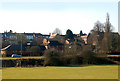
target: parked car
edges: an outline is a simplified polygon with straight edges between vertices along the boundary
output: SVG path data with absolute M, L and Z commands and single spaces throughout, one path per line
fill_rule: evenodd
M 13 53 L 11 57 L 22 57 L 22 55 L 14 54 Z

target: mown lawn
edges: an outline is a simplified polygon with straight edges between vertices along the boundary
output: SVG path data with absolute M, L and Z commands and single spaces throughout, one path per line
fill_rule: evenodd
M 118 65 L 91 65 L 89 66 L 70 67 L 37 67 L 25 68 L 21 67 L 23 68 L 18 67 L 16 68 L 17 67 L 9 68 L 3 68 L 2 73 L 2 79 L 118 79 Z
M 2 77 L 2 69 L 0 69 L 0 81 L 1 81 Z

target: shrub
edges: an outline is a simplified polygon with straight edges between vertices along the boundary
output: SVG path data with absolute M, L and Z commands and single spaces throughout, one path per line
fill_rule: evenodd
M 70 61 L 70 64 L 73 65 L 77 65 L 82 64 L 82 58 L 79 56 L 76 55 L 72 56 L 72 57 Z
M 83 64 L 95 64 L 96 61 L 95 60 L 96 56 L 95 53 L 89 50 L 85 50 L 81 53 L 83 54 L 81 55 L 83 59 Z
M 45 51 L 44 55 L 45 57 L 44 66 L 48 65 L 53 66 L 57 66 L 62 65 L 62 63 L 60 53 L 56 52 L 56 50 L 50 50 L 52 49 Z
M 110 58 L 104 57 L 99 57 L 99 55 L 89 50 L 85 50 L 82 52 L 83 64 L 115 64 L 115 63 L 111 61 L 113 60 L 108 59 Z

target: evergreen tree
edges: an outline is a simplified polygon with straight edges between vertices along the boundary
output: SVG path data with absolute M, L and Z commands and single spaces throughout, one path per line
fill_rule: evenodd
M 66 39 L 74 40 L 74 34 L 73 33 L 69 28 L 66 32 L 65 40 Z
M 80 36 L 84 35 L 83 34 L 82 29 L 80 32 Z

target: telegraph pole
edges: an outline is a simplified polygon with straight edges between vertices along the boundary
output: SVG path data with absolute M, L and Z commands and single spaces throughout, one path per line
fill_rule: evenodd
M 21 32 L 21 58 L 22 57 L 22 34 Z M 20 66 L 21 68 L 21 64 L 22 58 L 21 59 L 20 62 Z

